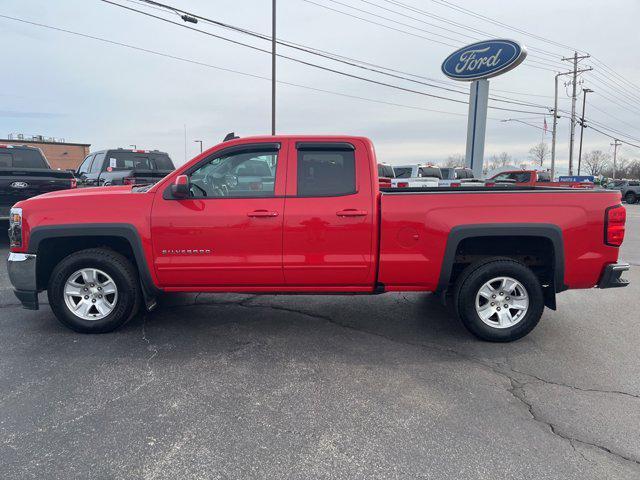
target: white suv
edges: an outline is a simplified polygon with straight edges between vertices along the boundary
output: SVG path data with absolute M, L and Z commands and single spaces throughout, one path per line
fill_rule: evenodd
M 442 178 L 442 174 L 440 168 L 436 166 L 421 164 L 413 165 L 393 165 L 395 176 L 392 180 L 393 187 L 398 188 L 413 188 L 438 187 L 439 182 Z

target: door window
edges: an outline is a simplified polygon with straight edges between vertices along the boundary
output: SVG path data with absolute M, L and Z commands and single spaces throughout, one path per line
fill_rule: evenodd
M 89 173 L 98 173 L 101 171 L 103 163 L 105 157 L 105 153 L 100 153 L 96 154 L 93 162 L 91 165 Z
M 278 152 L 271 149 L 266 149 L 263 151 L 237 152 L 214 158 L 198 168 L 190 174 L 191 196 L 196 198 L 213 197 L 239 197 L 243 198 L 264 197 L 274 197 L 275 183 L 278 156 Z
M 355 164 L 354 150 L 331 150 L 329 146 L 327 150 L 299 150 L 297 162 L 297 194 L 301 197 L 332 196 L 350 195 L 356 193 Z
M 92 160 L 94 155 L 88 155 L 78 169 L 78 174 L 85 174 L 89 172 L 91 163 Z

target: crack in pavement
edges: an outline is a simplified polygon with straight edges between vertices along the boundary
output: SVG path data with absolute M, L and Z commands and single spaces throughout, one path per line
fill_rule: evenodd
M 345 329 L 378 337 L 395 343 L 420 347 L 432 348 L 438 351 L 459 357 L 477 364 L 499 376 L 508 380 L 510 387 L 506 389 L 515 399 L 525 406 L 533 420 L 546 426 L 551 434 L 566 441 L 576 453 L 580 455 L 583 459 L 587 460 L 583 453 L 578 451 L 573 442 L 596 448 L 608 454 L 636 465 L 640 465 L 640 460 L 633 458 L 612 450 L 607 447 L 580 439 L 559 431 L 558 427 L 536 415 L 534 407 L 527 399 L 523 388 L 527 383 L 520 382 L 511 374 L 516 374 L 524 375 L 543 383 L 561 386 L 581 391 L 624 395 L 639 399 L 637 395 L 619 391 L 609 391 L 583 388 L 557 382 L 549 381 L 529 373 L 518 371 L 508 366 L 507 368 L 511 373 L 505 371 L 497 364 L 492 364 L 475 357 L 467 355 L 452 348 L 426 342 L 413 342 L 399 339 L 386 335 L 339 322 L 328 315 L 322 315 L 295 308 L 272 305 L 252 305 L 250 302 L 260 295 L 256 295 L 247 299 L 236 301 L 225 302 L 226 305 L 235 305 L 247 308 L 265 308 L 297 314 L 316 319 L 322 320 Z M 213 303 L 200 303 L 197 305 L 220 305 L 221 303 L 211 302 Z

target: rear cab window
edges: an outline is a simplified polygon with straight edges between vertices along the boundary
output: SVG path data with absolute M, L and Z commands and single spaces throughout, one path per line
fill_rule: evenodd
M 440 168 L 436 167 L 420 167 L 419 169 L 418 176 L 421 177 L 434 177 L 440 179 L 442 179 L 442 174 Z
M 0 150 L 0 167 L 35 169 L 50 168 L 40 150 L 28 148 L 9 148 Z
M 396 178 L 411 178 L 413 169 L 412 167 L 393 167 L 394 172 Z
M 298 145 L 297 160 L 297 196 L 306 197 L 342 196 L 356 193 L 355 150 L 350 144 L 303 144 Z

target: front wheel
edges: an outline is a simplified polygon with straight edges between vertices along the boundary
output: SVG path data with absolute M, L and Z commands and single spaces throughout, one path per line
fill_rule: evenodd
M 635 193 L 631 192 L 628 192 L 625 196 L 625 200 L 627 204 L 635 204 L 637 200 Z
M 539 279 L 530 269 L 521 263 L 507 258 L 494 258 L 479 262 L 468 267 L 458 279 L 454 293 L 454 305 L 459 316 L 465 327 L 478 338 L 489 341 L 500 342 L 514 341 L 528 334 L 538 324 L 544 309 L 544 297 Z
M 112 331 L 119 327 L 135 314 L 140 304 L 140 291 L 136 271 L 129 260 L 119 253 L 103 248 L 96 248 L 76 252 L 63 259 L 54 269 L 50 278 L 48 288 L 48 297 L 51 308 L 60 322 L 69 328 L 82 333 L 103 333 Z

